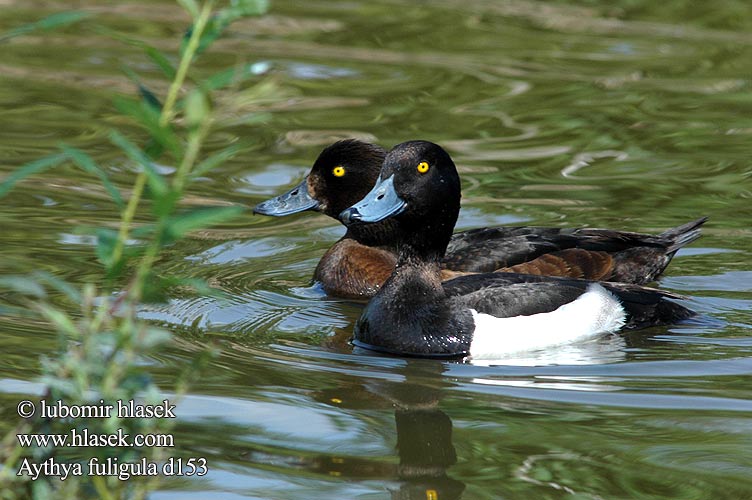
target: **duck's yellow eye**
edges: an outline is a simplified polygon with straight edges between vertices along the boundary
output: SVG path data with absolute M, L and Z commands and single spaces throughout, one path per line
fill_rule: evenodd
M 345 175 L 345 168 L 342 166 L 336 166 L 333 170 L 332 172 L 335 177 L 341 177 Z
M 429 165 L 428 163 L 424 161 L 425 162 L 420 162 L 417 166 L 417 171 L 422 174 L 426 173 L 429 169 Z

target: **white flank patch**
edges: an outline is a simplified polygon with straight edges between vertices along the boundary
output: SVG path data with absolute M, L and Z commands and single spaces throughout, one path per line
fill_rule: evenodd
M 626 314 L 618 299 L 603 287 L 597 284 L 591 284 L 586 292 L 573 301 L 563 305 L 551 312 L 532 315 L 501 318 L 471 310 L 475 324 L 470 353 L 473 359 L 499 359 L 523 352 L 543 349 L 592 339 L 602 334 L 619 330 L 625 324 Z

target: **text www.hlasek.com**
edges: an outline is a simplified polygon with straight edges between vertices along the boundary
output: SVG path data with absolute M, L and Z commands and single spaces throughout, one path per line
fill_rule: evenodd
M 123 433 L 123 429 L 118 429 L 116 433 L 110 434 L 92 434 L 86 429 L 74 429 L 67 434 L 18 434 L 17 439 L 22 447 L 36 446 L 41 447 L 106 447 L 175 447 L 172 434 L 136 434 L 132 437 L 128 434 Z
M 173 434 L 128 434 L 121 428 L 111 433 L 94 433 L 85 427 L 97 419 L 115 418 L 122 419 L 152 419 L 175 418 L 175 406 L 165 399 L 161 404 L 152 405 L 120 400 L 110 403 L 101 400 L 97 403 L 83 405 L 67 404 L 61 400 L 53 401 L 39 401 L 23 400 L 18 403 L 17 412 L 20 417 L 27 419 L 37 416 L 44 419 L 63 421 L 72 425 L 66 433 L 20 433 L 16 435 L 20 448 L 36 448 L 52 450 L 65 447 L 74 448 L 175 448 Z M 125 481 L 134 476 L 202 476 L 208 473 L 208 465 L 205 457 L 170 457 L 163 461 L 152 461 L 145 457 L 121 461 L 116 455 L 104 458 L 92 457 L 88 460 L 64 461 L 54 454 L 40 462 L 31 457 L 21 458 L 15 475 L 27 477 L 33 481 L 43 477 L 56 477 L 63 481 L 72 476 L 113 476 Z

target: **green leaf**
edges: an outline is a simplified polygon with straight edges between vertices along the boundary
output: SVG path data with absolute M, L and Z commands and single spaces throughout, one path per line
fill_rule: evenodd
M 113 131 L 110 135 L 110 140 L 124 151 L 128 157 L 139 164 L 143 168 L 146 175 L 148 184 L 155 198 L 159 198 L 166 195 L 169 191 L 169 188 L 163 177 L 157 171 L 152 162 L 143 151 L 142 151 L 117 131 Z
M 48 30 L 76 23 L 90 16 L 90 13 L 78 11 L 67 11 L 53 14 L 33 23 L 23 25 L 12 30 L 4 35 L 0 35 L 0 43 L 19 36 L 38 30 Z
M 70 379 L 61 378 L 56 374 L 54 375 L 46 375 L 40 378 L 39 381 L 50 390 L 51 394 L 54 399 L 67 399 L 66 396 L 79 394 L 80 390 L 78 388 L 77 383 Z M 52 491 L 45 492 L 43 490 L 41 493 L 35 492 L 32 498 L 52 498 Z
M 227 27 L 229 23 L 223 22 L 218 16 L 214 16 L 208 22 L 202 34 L 196 51 L 196 55 L 200 54 L 208 48 L 215 40 L 219 38 Z
M 120 96 L 114 97 L 114 103 L 117 109 L 124 114 L 130 115 L 140 123 L 149 133 L 150 137 L 163 148 L 167 149 L 176 157 L 180 157 L 181 153 L 180 142 L 170 126 L 162 126 L 160 122 L 161 104 L 151 91 L 139 84 L 142 100 L 136 100 Z
M 268 0 L 233 0 L 230 7 L 222 9 L 208 21 L 202 34 L 196 51 L 196 55 L 200 54 L 204 51 L 218 38 L 219 38 L 229 25 L 239 18 L 264 14 L 268 10 L 269 4 Z M 192 25 L 187 31 L 181 44 L 180 54 L 183 55 L 194 28 Z M 195 22 L 199 15 L 191 14 Z
M 72 319 L 64 312 L 48 304 L 43 303 L 39 303 L 35 305 L 43 315 L 52 323 L 57 327 L 58 331 L 74 338 L 80 337 L 81 333 Z
M 149 45 L 145 46 L 145 51 L 147 55 L 162 71 L 168 79 L 173 80 L 176 74 L 176 70 L 174 66 L 167 57 L 162 52 L 155 48 Z
M 161 218 L 167 216 L 172 213 L 181 195 L 180 191 L 172 190 L 171 191 L 162 196 L 155 198 L 152 210 L 155 216 Z
M 13 316 L 23 318 L 30 318 L 39 317 L 34 313 L 30 312 L 28 308 L 22 307 L 0 305 L 0 316 Z
M 217 167 L 218 166 L 236 155 L 240 151 L 244 149 L 243 145 L 236 144 L 219 151 L 210 156 L 195 166 L 190 175 L 194 179 L 201 176 Z
M 172 339 L 172 334 L 167 330 L 155 327 L 150 327 L 143 331 L 143 332 L 139 339 L 139 347 L 144 351 L 148 351 L 157 347 L 168 344 Z
M 124 250 L 123 255 L 117 262 L 113 262 L 110 267 L 106 268 L 106 272 L 104 278 L 107 284 L 111 285 L 112 281 L 117 279 L 121 277 L 129 258 L 133 257 L 136 252 L 141 250 L 140 248 L 135 250 L 129 248 L 126 250 Z
M 256 77 L 265 73 L 269 70 L 270 66 L 269 62 L 254 62 L 240 65 L 221 71 L 210 76 L 202 82 L 202 88 L 209 91 L 216 90 L 241 83 L 251 78 Z
M 91 16 L 91 13 L 80 11 L 70 11 L 66 12 L 62 12 L 51 15 L 33 24 L 37 28 L 46 30 L 72 24 Z
M 143 102 L 149 106 L 154 110 L 160 113 L 163 108 L 162 104 L 155 94 L 143 84 L 139 83 L 138 87 L 139 93 L 141 97 Z
M 148 139 L 148 140 L 144 147 L 144 153 L 150 158 L 156 158 L 160 157 L 165 150 L 164 145 L 152 137 Z
M 242 17 L 257 16 L 264 14 L 268 11 L 269 5 L 268 0 L 234 0 L 231 6 L 221 10 L 217 17 L 223 18 L 224 22 L 229 23 Z
M 185 113 L 186 123 L 190 130 L 197 128 L 209 117 L 210 109 L 206 96 L 200 89 L 193 89 L 187 96 L 185 102 Z
M 82 151 L 62 144 L 61 149 L 71 160 L 84 170 L 99 177 L 110 196 L 120 209 L 124 209 L 125 204 L 119 191 L 111 182 L 106 172 L 96 164 L 90 156 Z
M 131 236 L 135 239 L 142 240 L 146 240 L 150 238 L 154 235 L 155 229 L 155 224 L 145 224 L 133 228 L 131 232 Z
M 238 206 L 231 206 L 229 207 L 221 207 L 201 208 L 173 218 L 168 222 L 167 231 L 170 237 L 174 239 L 181 238 L 189 232 L 207 227 L 233 218 L 243 212 L 245 208 Z
M 194 20 L 198 18 L 200 11 L 198 4 L 195 0 L 177 0 L 178 4 L 185 10 L 189 13 Z
M 268 0 L 234 0 L 231 6 L 221 10 L 209 20 L 201 36 L 196 54 L 200 54 L 210 46 L 215 40 L 219 38 L 231 23 L 240 18 L 244 17 L 261 15 L 267 11 L 269 6 Z M 181 46 L 181 56 L 185 49 L 193 28 L 188 30 Z
M 104 264 L 107 269 L 110 269 L 115 263 L 113 260 L 113 253 L 118 240 L 118 233 L 112 229 L 102 228 L 98 228 L 96 232 L 97 239 L 96 254 L 99 260 Z
M 108 281 L 120 277 L 128 261 L 144 253 L 144 240 L 153 235 L 155 226 L 149 225 L 139 225 L 131 231 L 131 236 L 125 243 L 121 257 L 117 262 L 112 259 L 115 245 L 119 235 L 115 230 L 100 227 L 78 226 L 74 229 L 74 233 L 96 237 L 95 254 L 105 268 L 105 276 Z M 61 286 L 50 283 L 54 287 L 66 293 Z
M 30 295 L 38 298 L 42 298 L 46 297 L 46 293 L 43 287 L 36 281 L 24 276 L 7 276 L 5 277 L 0 277 L 0 288 L 2 288 L 26 295 Z
M 168 301 L 170 297 L 168 296 L 166 288 L 162 284 L 161 280 L 151 270 L 144 279 L 141 300 L 146 303 L 164 303 Z
M 66 281 L 55 276 L 47 272 L 41 271 L 37 271 L 32 274 L 35 278 L 37 280 L 41 282 L 45 282 L 50 286 L 60 292 L 74 302 L 80 303 L 82 299 L 81 294 L 79 290 Z
M 140 78 L 136 73 L 126 66 L 125 65 L 122 69 L 132 82 L 137 86 L 141 99 L 141 103 L 146 104 L 150 109 L 158 114 L 161 113 L 162 107 L 161 103 L 154 93 L 143 84 Z
M 66 159 L 66 154 L 57 153 L 25 164 L 10 173 L 0 184 L 0 198 L 7 194 L 17 182 L 25 178 L 34 174 L 39 173 L 56 166 L 61 163 Z
M 162 52 L 156 48 L 141 40 L 129 37 L 114 30 L 101 26 L 95 26 L 94 31 L 98 34 L 112 38 L 126 44 L 142 49 L 146 54 L 163 72 L 170 80 L 174 79 L 176 71 L 169 58 Z

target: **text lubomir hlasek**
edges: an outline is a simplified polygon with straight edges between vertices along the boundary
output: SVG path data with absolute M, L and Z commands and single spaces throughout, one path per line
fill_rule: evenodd
M 50 403 L 42 400 L 40 410 L 42 418 L 110 418 L 113 414 L 113 410 L 118 418 L 176 418 L 174 411 L 177 405 L 170 404 L 168 400 L 164 399 L 160 405 L 137 404 L 132 400 L 125 401 L 117 400 L 117 404 L 106 404 L 100 399 L 99 404 L 79 405 L 67 405 L 61 401 Z

